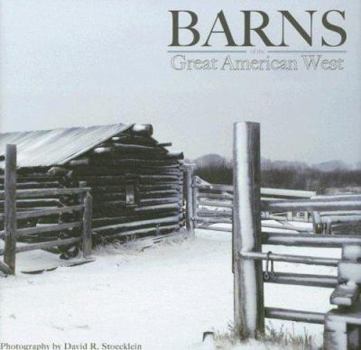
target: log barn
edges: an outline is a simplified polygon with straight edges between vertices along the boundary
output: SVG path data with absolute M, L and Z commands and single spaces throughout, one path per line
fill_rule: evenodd
M 6 144 L 17 144 L 17 189 L 89 187 L 93 198 L 93 242 L 117 239 L 125 239 L 154 234 L 166 234 L 179 229 L 183 224 L 183 186 L 182 153 L 172 153 L 167 150 L 171 143 L 159 143 L 152 137 L 153 127 L 148 124 L 135 124 L 131 125 L 118 124 L 101 126 L 65 128 L 61 129 L 4 133 L 0 134 L 0 172 L 4 171 L 4 154 Z M 76 196 L 62 196 L 54 198 L 34 198 L 17 200 L 17 210 L 37 209 L 70 205 L 79 200 Z M 35 221 L 17 222 L 21 226 L 29 226 L 74 220 L 75 213 L 68 213 L 60 216 L 44 217 Z M 76 233 L 69 231 L 29 237 L 24 237 L 24 242 L 37 242 L 69 236 Z M 4 186 L 2 179 L 1 188 Z

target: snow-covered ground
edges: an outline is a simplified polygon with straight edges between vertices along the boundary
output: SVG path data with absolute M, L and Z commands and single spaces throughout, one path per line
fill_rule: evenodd
M 61 267 L 54 271 L 36 275 L 21 274 L 21 270 L 49 267 L 60 263 L 56 256 L 40 250 L 17 255 L 17 276 L 0 279 L 0 342 L 27 344 L 47 343 L 73 343 L 90 342 L 114 344 L 133 343 L 141 344 L 143 349 L 163 349 L 170 350 L 203 349 L 202 332 L 207 331 L 227 332 L 233 318 L 233 279 L 231 269 L 231 236 L 227 233 L 198 230 L 195 239 L 178 240 L 159 244 L 147 249 L 141 249 L 142 245 L 133 243 L 128 247 L 104 247 L 94 253 L 96 262 L 74 267 Z M 265 295 L 265 305 L 323 312 L 330 309 L 328 302 L 331 289 L 266 284 Z M 316 336 L 318 342 L 322 342 L 322 326 L 301 324 L 278 321 L 271 321 L 272 327 L 278 329 L 282 327 L 295 334 L 307 334 Z M 337 249 L 318 250 L 307 248 L 267 247 L 263 250 L 288 253 L 338 257 L 340 253 Z M 275 264 L 275 271 L 312 272 L 335 274 L 335 269 L 288 264 Z M 256 344 L 241 345 L 238 349 L 256 349 Z

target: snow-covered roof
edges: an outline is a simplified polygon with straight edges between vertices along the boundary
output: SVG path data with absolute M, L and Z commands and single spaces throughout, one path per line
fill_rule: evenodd
M 113 124 L 113 125 L 82 127 L 63 128 L 59 129 L 34 131 L 1 133 L 0 136 L 0 153 L 1 159 L 0 164 L 0 168 L 4 168 L 4 157 L 6 144 L 17 144 L 17 163 L 18 167 L 28 167 L 45 166 L 62 165 L 82 154 L 113 136 L 128 129 L 131 125 L 119 124 Z

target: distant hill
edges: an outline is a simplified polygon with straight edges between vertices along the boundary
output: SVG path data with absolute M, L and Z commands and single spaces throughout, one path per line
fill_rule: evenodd
M 262 159 L 261 162 L 261 166 L 263 170 L 280 169 L 289 169 L 304 170 L 309 168 L 309 165 L 303 162 L 289 161 L 283 161 L 277 160 L 273 161 L 268 159 Z
M 318 193 L 324 193 L 329 189 L 333 191 L 347 191 L 360 191 L 361 185 L 361 164 L 357 164 L 349 165 L 345 162 L 336 160 L 310 165 L 304 162 L 272 160 L 263 158 L 261 159 L 262 177 L 262 186 L 267 187 L 281 188 L 300 189 L 318 191 Z M 233 178 L 232 161 L 218 154 L 208 154 L 193 160 L 196 166 L 195 171 L 196 175 L 211 183 L 226 184 L 232 184 Z
M 292 161 L 273 160 L 262 158 L 261 161 L 261 166 L 263 170 L 268 170 L 277 169 L 281 170 L 285 169 L 302 170 L 313 169 L 325 172 L 331 172 L 337 170 L 344 170 L 361 169 L 361 162 L 357 163 L 353 166 L 350 165 L 340 160 L 335 160 L 324 162 L 314 164 L 310 165 L 304 162 Z M 197 168 L 222 167 L 232 167 L 232 161 L 227 159 L 219 154 L 206 154 L 206 155 L 199 157 L 192 161 L 192 163 L 195 163 Z
M 198 158 L 193 161 L 196 165 L 196 167 L 200 168 L 211 167 L 218 167 L 228 165 L 230 162 L 224 157 L 220 155 L 216 154 L 208 154 Z
M 227 159 L 219 154 L 207 154 L 192 161 L 196 164 L 196 168 L 215 167 L 222 167 L 226 166 L 228 167 L 232 167 L 232 161 Z M 287 161 L 273 161 L 268 159 L 262 158 L 261 163 L 262 169 L 266 170 L 277 169 L 298 169 L 302 170 L 310 167 L 305 163 L 301 162 Z
M 330 161 L 320 163 L 316 164 L 315 165 L 314 163 L 312 167 L 321 171 L 328 172 L 334 171 L 337 170 L 350 170 L 352 169 L 351 166 L 350 166 L 344 162 L 339 160 L 334 160 Z

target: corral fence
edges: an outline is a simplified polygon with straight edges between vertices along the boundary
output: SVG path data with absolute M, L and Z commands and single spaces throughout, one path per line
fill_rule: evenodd
M 234 182 L 232 186 L 210 184 L 197 177 L 192 177 L 192 168 L 188 166 L 186 179 L 187 187 L 186 197 L 187 201 L 186 216 L 187 229 L 191 232 L 196 228 L 205 228 L 209 230 L 232 232 L 233 251 L 232 268 L 234 276 L 234 324 L 236 333 L 242 338 L 254 338 L 264 332 L 265 318 L 324 324 L 324 350 L 361 349 L 361 231 L 342 234 L 330 234 L 332 225 L 360 221 L 361 195 L 318 196 L 311 192 L 260 188 L 260 124 L 247 122 L 234 124 Z M 330 296 L 330 304 L 337 307 L 325 313 L 265 307 L 264 302 L 264 283 L 272 283 L 329 288 L 335 288 Z M 277 254 L 271 251 L 262 252 L 263 244 L 299 247 L 334 248 L 342 248 L 342 259 L 299 255 Z M 337 276 L 274 272 L 273 262 L 282 262 L 333 267 L 337 268 Z M 313 222 L 312 229 L 304 229 L 291 223 L 295 221 Z M 275 226 L 270 219 L 278 221 Z M 273 228 L 267 232 L 266 228 Z
M 215 226 L 215 224 L 231 224 L 233 215 L 233 201 L 234 195 L 233 186 L 218 184 L 211 184 L 205 181 L 198 176 L 194 176 L 192 181 L 193 201 L 193 216 L 191 219 L 195 228 L 219 231 L 228 231 L 223 227 Z M 272 213 L 267 210 L 261 211 L 262 227 L 297 230 L 301 229 L 290 224 L 289 221 L 302 222 L 312 222 L 313 216 L 309 211 L 300 211 L 294 212 L 290 211 L 286 212 L 280 210 Z M 309 199 L 317 194 L 312 191 L 306 191 L 268 188 L 261 188 L 261 203 L 266 207 L 272 201 L 284 201 L 294 199 Z M 277 221 L 276 225 L 273 221 Z
M 4 246 L 0 251 L 0 255 L 3 255 L 3 262 L 0 260 L 0 271 L 6 274 L 15 274 L 16 266 L 16 254 L 34 250 L 50 250 L 55 248 L 68 247 L 76 244 L 81 245 L 84 258 L 88 258 L 91 254 L 92 242 L 92 230 L 91 226 L 92 212 L 92 198 L 89 192 L 90 188 L 67 188 L 49 187 L 50 183 L 40 180 L 36 184 L 27 182 L 19 183 L 21 189 L 17 189 L 16 150 L 16 145 L 6 145 L 5 165 L 2 188 L 0 192 L 0 200 L 1 204 L 0 221 L 3 229 L 0 233 L 0 237 L 4 242 Z M 57 217 L 57 222 L 48 224 L 39 224 L 40 220 Z M 68 205 L 55 206 L 60 203 L 59 198 L 71 198 Z
M 320 196 L 314 191 L 310 191 L 261 187 L 260 191 L 261 199 L 261 208 L 262 228 L 269 228 L 291 230 L 302 232 L 311 232 L 319 234 L 332 234 L 353 230 L 355 225 L 361 226 L 361 211 L 357 209 L 361 200 L 361 195 L 346 195 Z M 187 226 L 193 228 L 230 232 L 232 230 L 215 224 L 231 224 L 233 215 L 233 203 L 234 191 L 232 185 L 212 184 L 197 176 L 193 176 L 193 167 L 189 165 L 185 170 L 191 174 L 187 192 L 192 200 L 191 204 L 187 209 Z M 298 222 L 312 223 L 312 230 L 302 228 L 302 225 L 293 225 Z

